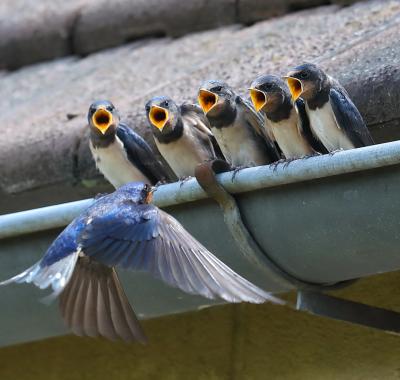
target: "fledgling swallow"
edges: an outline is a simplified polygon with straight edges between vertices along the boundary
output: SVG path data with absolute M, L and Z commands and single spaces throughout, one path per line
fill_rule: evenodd
M 312 155 L 317 152 L 324 153 L 328 153 L 322 145 L 311 133 L 308 116 L 305 112 L 304 103 L 301 99 L 297 99 L 293 104 L 289 89 L 284 80 L 277 76 L 273 75 L 263 75 L 254 80 L 250 87 L 250 96 L 256 112 L 263 112 L 267 120 L 267 128 L 271 128 L 271 132 L 276 140 L 285 157 L 289 159 Z
M 88 121 L 90 132 L 90 139 L 89 146 L 97 167 L 109 182 L 116 188 L 133 181 L 139 181 L 154 185 L 160 181 L 165 181 L 168 177 L 166 172 L 163 166 L 156 157 L 147 142 L 126 125 L 120 122 L 120 118 L 117 110 L 111 102 L 104 100 L 93 102 L 88 111 Z
M 310 127 L 312 132 L 321 142 L 329 152 L 343 149 L 344 150 L 366 146 L 375 144 L 358 110 L 351 100 L 345 89 L 334 79 L 323 72 L 316 64 L 307 63 L 296 67 L 288 73 L 286 78 L 293 100 L 297 100 L 300 96 L 305 102 L 305 108 L 310 120 Z
M 113 340 L 136 341 L 145 342 L 146 338 L 138 320 L 120 284 L 115 267 L 131 270 L 146 271 L 171 286 L 176 287 L 190 294 L 197 294 L 213 299 L 218 297 L 230 302 L 242 302 L 261 303 L 268 301 L 282 304 L 283 302 L 257 287 L 237 274 L 219 260 L 185 230 L 181 224 L 170 215 L 151 204 L 153 188 L 142 183 L 131 183 L 121 187 L 112 194 L 99 197 L 88 209 L 70 223 L 51 245 L 40 261 L 20 274 L 0 284 L 4 285 L 12 283 L 32 283 L 42 289 L 52 287 L 51 300 L 59 295 L 60 311 L 67 325 L 76 335 L 93 337 L 102 336 Z
M 215 80 L 210 80 L 203 83 L 198 93 L 198 101 L 211 126 L 211 130 L 215 137 L 219 145 L 226 160 L 232 165 L 236 167 L 243 167 L 264 165 L 279 160 L 280 156 L 273 141 L 264 131 L 263 126 L 264 121 L 255 111 L 249 103 L 236 94 L 232 88 L 224 82 Z
M 209 124 L 202 111 L 197 105 L 185 103 L 179 106 L 169 97 L 161 96 L 153 98 L 146 103 L 145 107 L 148 121 L 152 130 L 156 145 L 160 153 L 174 172 L 180 178 L 194 176 L 195 167 L 199 164 L 212 159 L 219 158 L 223 159 L 222 154 L 214 137 L 209 127 Z

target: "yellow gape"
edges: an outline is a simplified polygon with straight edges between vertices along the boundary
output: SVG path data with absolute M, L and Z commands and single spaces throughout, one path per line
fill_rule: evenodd
M 92 117 L 92 121 L 95 127 L 104 135 L 109 127 L 113 124 L 113 118 L 112 113 L 105 109 L 101 108 L 97 110 L 96 111 Z
M 292 96 L 293 101 L 295 101 L 300 97 L 303 92 L 303 86 L 300 80 L 297 79 L 292 77 L 288 77 L 284 78 L 286 79 L 288 86 Z
M 149 119 L 152 124 L 161 131 L 162 131 L 165 125 L 168 121 L 169 119 L 169 115 L 168 110 L 158 106 L 152 106 L 150 111 L 149 114 Z
M 266 105 L 267 101 L 266 95 L 262 92 L 262 91 L 252 88 L 250 90 L 250 95 L 251 99 L 256 111 L 258 112 Z
M 217 104 L 218 100 L 218 95 L 217 95 L 210 91 L 204 89 L 200 89 L 198 97 L 198 101 L 204 113 L 206 113 L 206 114 Z

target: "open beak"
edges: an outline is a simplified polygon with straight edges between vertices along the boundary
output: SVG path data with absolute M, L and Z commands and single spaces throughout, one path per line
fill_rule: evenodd
M 258 112 L 265 106 L 267 102 L 267 98 L 264 92 L 254 88 L 250 88 L 249 90 L 250 92 L 250 96 L 253 104 L 257 112 Z
M 286 81 L 288 85 L 290 92 L 292 96 L 293 101 L 295 101 L 300 97 L 303 92 L 303 86 L 302 82 L 298 79 L 290 76 L 285 76 L 287 77 L 283 77 Z
M 169 119 L 169 111 L 164 108 L 155 105 L 151 107 L 149 114 L 149 118 L 151 123 L 157 128 L 161 131 L 162 131 Z
M 95 127 L 104 135 L 108 129 L 113 123 L 113 116 L 111 112 L 105 109 L 101 108 L 97 110 L 96 110 L 92 117 L 92 121 Z
M 217 95 L 210 91 L 203 89 L 199 89 L 198 101 L 204 113 L 207 114 L 218 102 L 218 95 Z

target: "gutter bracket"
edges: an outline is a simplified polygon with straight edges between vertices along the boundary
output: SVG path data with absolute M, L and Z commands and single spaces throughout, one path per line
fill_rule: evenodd
M 217 202 L 222 210 L 225 223 L 232 237 L 242 254 L 250 263 L 263 270 L 268 277 L 276 282 L 282 287 L 290 291 L 294 287 L 298 289 L 318 291 L 341 288 L 354 282 L 354 279 L 333 284 L 321 284 L 304 281 L 295 277 L 276 264 L 261 247 L 247 228 L 241 217 L 241 213 L 234 197 L 229 193 L 225 189 L 216 179 L 216 174 L 232 170 L 229 164 L 219 159 L 215 159 L 198 165 L 195 170 L 195 176 L 199 184 L 207 194 Z
M 302 311 L 307 311 L 313 314 L 368 327 L 391 332 L 400 333 L 400 313 L 394 311 L 376 307 L 335 297 L 317 292 L 307 291 L 300 290 L 297 295 L 297 300 L 296 309 Z

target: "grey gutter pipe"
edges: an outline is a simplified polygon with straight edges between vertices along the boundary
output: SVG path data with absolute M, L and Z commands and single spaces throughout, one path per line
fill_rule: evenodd
M 362 148 L 339 152 L 332 155 L 325 155 L 296 160 L 288 163 L 281 163 L 245 169 L 238 172 L 233 179 L 232 173 L 223 173 L 217 176 L 218 180 L 227 191 L 234 194 L 326 177 L 389 166 L 400 163 L 400 141 L 396 141 Z M 0 215 L 0 239 L 62 227 L 66 225 L 92 203 L 94 199 L 86 199 L 79 201 L 67 203 L 4 215 Z M 180 182 L 160 186 L 154 194 L 154 203 L 161 208 L 204 199 L 208 197 L 194 178 L 181 184 Z

